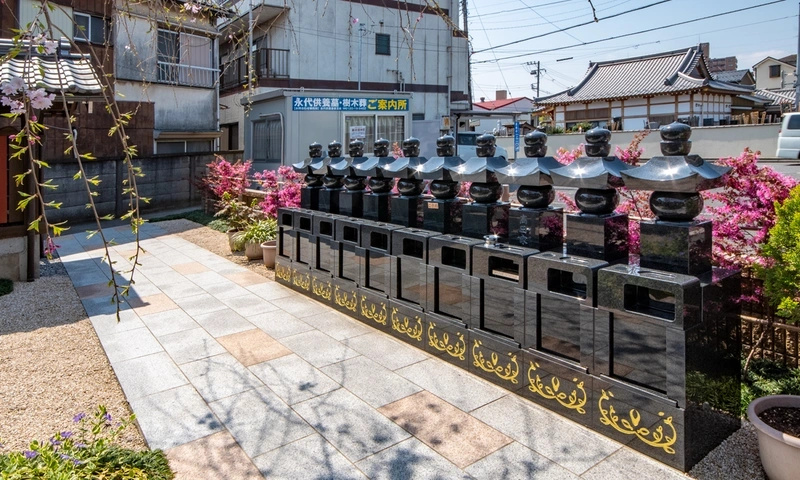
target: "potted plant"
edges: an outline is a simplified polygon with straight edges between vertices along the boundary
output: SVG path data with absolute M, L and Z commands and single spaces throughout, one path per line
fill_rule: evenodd
M 236 234 L 245 230 L 247 226 L 257 220 L 256 210 L 248 206 L 243 202 L 234 197 L 229 193 L 224 193 L 220 202 L 220 209 L 214 216 L 223 218 L 228 222 L 230 229 L 226 232 L 228 236 L 231 252 L 241 251 L 241 246 L 235 242 Z
M 770 395 L 753 400 L 748 407 L 748 418 L 757 430 L 760 456 L 763 468 L 770 480 L 785 480 L 796 479 L 800 468 L 800 396 L 794 395 Z
M 246 226 L 244 230 L 235 234 L 233 238 L 234 246 L 239 250 L 244 249 L 246 257 L 250 260 L 260 259 L 263 258 L 263 253 L 262 244 L 269 241 L 274 241 L 277 236 L 277 220 L 270 217 L 265 219 L 259 220 Z

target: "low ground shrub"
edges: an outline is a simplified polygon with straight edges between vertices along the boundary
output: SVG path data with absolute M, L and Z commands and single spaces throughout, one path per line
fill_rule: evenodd
M 9 279 L 4 278 L 0 278 L 0 296 L 1 296 L 12 293 L 13 291 L 13 283 L 14 282 Z

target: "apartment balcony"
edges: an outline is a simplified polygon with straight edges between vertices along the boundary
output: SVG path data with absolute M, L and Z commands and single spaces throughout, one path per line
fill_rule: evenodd
M 219 70 L 215 68 L 192 66 L 158 61 L 158 82 L 184 86 L 212 88 L 219 74 Z
M 253 64 L 254 74 L 257 79 L 289 79 L 289 50 L 285 49 L 261 48 L 253 54 Z M 221 88 L 225 89 L 247 84 L 248 74 L 247 69 L 246 58 L 243 56 L 223 65 L 221 80 Z

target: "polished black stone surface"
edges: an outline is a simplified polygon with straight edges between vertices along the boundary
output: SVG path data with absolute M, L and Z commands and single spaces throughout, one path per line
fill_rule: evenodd
M 292 209 L 293 219 L 293 229 L 302 232 L 309 234 L 314 233 L 313 228 L 313 218 L 314 214 L 319 213 L 309 209 Z
M 358 217 L 363 217 L 364 211 L 364 200 L 365 192 L 358 190 L 350 191 L 352 190 L 346 190 L 339 195 L 339 213 L 343 215 Z
M 333 306 L 333 296 L 334 286 L 332 277 L 324 272 L 314 270 L 313 267 L 310 271 L 311 275 L 311 279 L 310 290 L 306 292 L 306 296 L 310 294 L 311 298 L 328 306 Z
M 644 268 L 691 275 L 699 275 L 711 270 L 712 246 L 712 221 L 679 222 L 643 221 L 640 224 L 640 265 Z
M 358 283 L 360 280 L 360 259 L 356 254 L 356 250 L 360 244 L 361 238 L 361 225 L 364 221 L 356 218 L 344 217 L 337 217 L 335 220 L 335 239 L 339 244 L 339 250 L 336 254 L 336 261 L 334 275 L 336 277 Z
M 389 333 L 396 338 L 412 345 L 420 349 L 424 349 L 425 333 L 425 328 L 424 313 L 418 309 L 410 308 L 407 304 L 390 298 L 389 305 Z
M 401 228 L 396 225 L 384 223 L 364 221 L 361 226 L 361 248 L 356 251 L 361 263 L 360 279 L 359 284 L 362 289 L 370 289 L 385 295 L 389 295 L 392 278 L 392 232 Z
M 423 211 L 423 226 L 425 229 L 445 234 L 458 234 L 462 232 L 463 212 L 464 203 L 462 199 L 456 198 L 444 200 L 435 198 L 424 201 Z
M 339 207 L 340 205 L 340 197 L 345 190 L 343 189 L 332 189 L 324 188 L 320 190 L 319 197 L 319 210 L 325 212 L 335 214 L 340 213 Z
M 430 238 L 428 243 L 427 298 L 427 311 L 469 323 L 471 316 L 471 283 L 470 278 L 472 259 L 471 247 L 483 243 L 477 240 L 453 235 L 442 235 Z
M 275 278 L 276 282 L 280 283 L 286 286 L 291 287 L 293 265 L 291 260 L 287 258 L 280 256 L 276 256 L 275 269 Z
M 285 207 L 282 207 L 277 209 L 277 217 L 278 227 L 287 230 L 292 230 L 294 223 L 294 211 L 297 209 Z
M 507 160 L 500 157 L 472 157 L 461 164 L 449 169 L 451 179 L 455 181 L 464 182 L 491 183 L 499 183 L 495 171 L 508 166 Z
M 571 419 L 580 424 L 587 426 L 592 424 L 593 412 L 595 408 L 594 393 L 592 388 L 593 378 L 585 368 L 560 358 L 543 352 L 525 349 L 523 358 L 522 373 L 525 384 L 522 395 L 534 402 L 558 414 Z
M 566 215 L 566 254 L 602 260 L 610 263 L 622 261 L 627 263 L 628 253 L 628 215 L 614 213 L 614 214 L 599 216 L 595 215 L 573 214 Z
M 335 223 L 336 215 L 319 212 L 314 212 L 312 219 L 312 229 L 314 236 L 312 239 L 312 258 L 311 269 L 322 272 L 329 276 L 334 274 L 336 270 L 336 259 L 339 249 L 339 243 L 335 241 Z
M 384 295 L 362 287 L 358 292 L 359 301 L 358 305 L 356 318 L 362 322 L 372 327 L 387 333 L 391 332 L 390 313 L 390 307 L 388 298 Z
M 527 286 L 527 258 L 539 252 L 537 250 L 501 244 L 490 247 L 480 244 L 472 248 L 472 303 L 470 327 L 486 330 L 514 339 L 517 343 L 522 342 L 525 308 L 524 304 L 525 296 L 524 290 Z
M 462 235 L 477 238 L 482 238 L 486 235 L 493 234 L 498 236 L 504 239 L 508 239 L 509 229 L 509 219 L 510 203 L 499 203 L 483 204 L 473 203 L 463 205 L 462 212 Z
M 597 300 L 596 288 L 597 282 L 597 272 L 608 265 L 605 261 L 568 256 L 553 252 L 547 252 L 528 257 L 528 287 L 526 293 L 523 348 L 533 348 L 544 351 L 579 364 L 590 371 L 593 365 L 593 346 L 594 312 Z
M 319 194 L 322 189 L 319 187 L 310 187 L 306 186 L 301 188 L 301 207 L 306 209 L 319 210 Z
M 334 277 L 332 280 L 333 285 L 332 306 L 335 309 L 354 318 L 358 313 L 360 302 L 359 289 L 356 282 Z
M 391 285 L 391 298 L 412 308 L 421 310 L 426 306 L 427 292 L 427 276 L 426 269 L 428 253 L 428 239 L 440 233 L 421 229 L 407 228 L 392 231 L 392 253 L 394 257 L 393 274 Z
M 532 158 L 520 158 L 513 162 L 495 171 L 497 180 L 501 183 L 513 185 L 528 185 L 535 186 L 552 185 L 553 181 L 550 175 L 550 171 L 565 166 L 552 157 L 534 157 Z
M 294 262 L 308 266 L 313 265 L 313 253 L 316 247 L 315 242 L 316 238 L 309 233 L 301 231 L 296 231 L 297 240 L 294 258 Z
M 289 262 L 293 261 L 295 253 L 297 240 L 296 233 L 292 230 L 279 227 L 277 241 L 277 251 L 276 253 L 277 257 L 283 258 Z
M 368 193 L 363 195 L 363 218 L 367 220 L 386 222 L 391 222 L 391 199 L 395 196 L 390 193 Z
M 601 189 L 622 186 L 621 173 L 631 167 L 615 157 L 580 157 L 570 164 L 549 170 L 554 185 L 564 187 Z
M 409 179 L 416 178 L 416 173 L 419 167 L 428 161 L 426 157 L 400 157 L 385 165 L 381 168 L 384 177 L 401 178 Z
M 473 329 L 470 333 L 470 351 L 472 359 L 469 365 L 470 372 L 488 381 L 517 394 L 521 395 L 525 387 L 524 355 L 517 342 L 483 331 Z
M 424 220 L 424 204 L 427 200 L 420 196 L 392 196 L 390 202 L 391 223 L 407 227 L 422 228 Z
M 510 244 L 536 249 L 541 251 L 554 250 L 561 251 L 563 247 L 563 209 L 550 207 L 545 209 L 513 208 L 509 212 L 509 232 L 508 236 Z
M 417 179 L 455 181 L 451 176 L 451 171 L 465 163 L 465 160 L 458 156 L 438 156 L 428 159 L 424 164 L 417 166 L 414 174 Z
M 470 344 L 470 332 L 465 324 L 457 320 L 426 312 L 423 319 L 425 328 L 424 343 L 425 351 L 434 356 L 466 370 L 472 362 Z

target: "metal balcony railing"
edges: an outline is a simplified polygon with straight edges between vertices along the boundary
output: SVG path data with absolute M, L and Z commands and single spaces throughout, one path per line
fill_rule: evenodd
M 255 76 L 260 79 L 289 78 L 289 50 L 285 49 L 261 48 L 254 52 L 253 60 L 253 64 Z M 221 79 L 221 86 L 223 89 L 247 84 L 248 73 L 247 70 L 246 58 L 242 56 L 223 65 Z
M 193 66 L 164 62 L 158 61 L 158 82 L 197 87 L 213 87 L 218 75 L 219 70 L 214 68 Z

